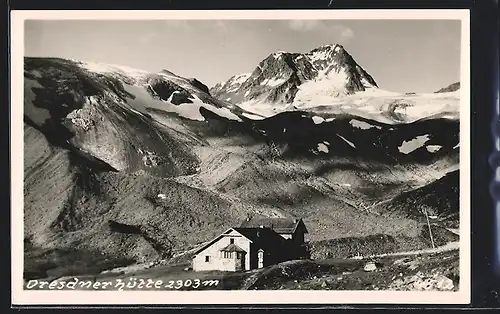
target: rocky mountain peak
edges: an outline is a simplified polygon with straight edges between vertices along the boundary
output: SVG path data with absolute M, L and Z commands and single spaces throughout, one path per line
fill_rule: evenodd
M 345 52 L 345 50 L 343 46 L 338 44 L 327 44 L 315 48 L 310 51 L 309 53 L 324 52 Z
M 359 91 L 363 91 L 367 88 L 378 88 L 376 82 L 353 58 L 341 44 L 327 44 L 313 49 L 305 53 L 298 53 L 282 51 L 274 52 L 270 54 L 260 62 L 250 75 L 238 75 L 216 85 L 210 91 L 212 95 L 221 99 L 235 103 L 239 103 L 249 101 L 290 103 L 294 102 L 296 94 L 301 90 L 301 86 L 306 83 L 310 84 L 314 82 L 321 85 L 321 90 L 330 88 L 334 90 L 328 94 L 352 94 Z

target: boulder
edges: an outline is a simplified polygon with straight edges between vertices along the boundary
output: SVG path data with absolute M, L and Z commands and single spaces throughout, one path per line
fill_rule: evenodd
M 377 267 L 375 263 L 374 262 L 370 262 L 366 264 L 365 263 L 364 270 L 364 271 L 369 272 L 377 270 Z
M 435 285 L 438 290 L 451 290 L 454 288 L 454 284 L 452 280 L 444 276 L 441 275 L 436 278 L 436 280 Z

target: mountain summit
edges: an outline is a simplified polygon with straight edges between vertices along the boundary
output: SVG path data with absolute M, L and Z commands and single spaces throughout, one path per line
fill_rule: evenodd
M 326 95 L 336 97 L 343 95 L 350 95 L 356 92 L 378 87 L 375 81 L 353 58 L 340 44 L 322 46 L 305 53 L 276 52 L 271 54 L 259 63 L 252 73 L 236 75 L 225 81 L 217 84 L 209 91 L 213 96 L 233 103 L 252 102 L 258 102 L 290 104 L 294 102 L 305 102 L 317 95 Z
M 460 90 L 460 82 L 455 82 L 446 87 L 442 88 L 439 90 L 434 93 L 441 93 L 454 92 Z

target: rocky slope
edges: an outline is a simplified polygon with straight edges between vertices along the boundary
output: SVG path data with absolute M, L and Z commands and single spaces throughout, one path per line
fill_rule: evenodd
M 438 213 L 443 203 L 430 200 L 424 204 L 418 203 L 422 193 L 432 194 L 434 190 L 425 188 L 457 168 L 459 151 L 459 122 L 441 115 L 406 123 L 386 123 L 362 117 L 353 112 L 333 114 L 298 110 L 278 114 L 268 118 L 254 115 L 238 106 L 214 97 L 214 93 L 196 79 L 186 79 L 165 70 L 154 74 L 124 67 L 52 58 L 25 58 L 24 146 L 25 184 L 24 199 L 26 258 L 32 274 L 39 272 L 70 273 L 76 269 L 58 262 L 75 260 L 65 255 L 83 256 L 90 251 L 88 265 L 101 265 L 103 255 L 114 265 L 167 259 L 189 250 L 224 230 L 241 222 L 248 214 L 283 217 L 299 216 L 304 218 L 313 241 L 379 235 L 409 239 L 390 246 L 392 250 L 405 250 L 429 246 L 422 236 L 423 221 L 407 214 L 407 206 L 425 206 Z M 402 215 L 385 215 L 376 205 L 387 200 L 398 200 L 398 196 L 412 202 L 393 209 L 389 203 L 387 209 L 400 211 Z M 337 59 L 334 46 L 311 52 Z M 335 74 L 338 68 L 317 61 L 313 67 Z M 352 78 L 361 77 L 376 88 L 373 80 L 358 69 Z M 445 209 L 448 213 L 457 211 L 456 204 L 451 201 Z M 347 91 L 369 87 L 353 84 Z M 445 227 L 436 221 L 435 229 Z
M 211 236 L 219 229 L 215 225 L 237 221 L 230 218 L 235 215 L 229 209 L 232 205 L 207 191 L 202 191 L 174 182 L 171 177 L 196 173 L 201 160 L 191 150 L 193 143 L 204 145 L 202 139 L 191 133 L 182 133 L 155 120 L 148 114 L 141 97 L 146 97 L 150 104 L 159 104 L 177 117 L 194 112 L 198 120 L 204 119 L 199 107 L 204 106 L 222 114 L 226 114 L 209 95 L 188 81 L 175 78 L 160 80 L 157 75 L 134 75 L 117 70 L 108 73 L 108 68 L 93 69 L 86 64 L 70 60 L 25 58 L 25 129 L 24 136 L 25 154 L 25 239 L 35 247 L 91 249 L 141 260 L 170 256 L 174 248 L 182 247 L 184 241 L 177 242 L 172 239 L 179 235 L 177 220 L 202 228 L 199 240 L 189 237 L 196 242 Z M 108 221 L 139 226 L 140 232 L 133 234 L 111 230 Z M 186 99 L 179 98 L 179 103 L 193 105 L 180 111 L 174 102 L 159 102 L 158 97 L 166 98 L 177 92 L 186 95 Z M 185 207 L 184 214 L 167 217 Z M 214 223 L 214 227 L 203 226 L 204 223 Z M 202 102 L 197 94 L 208 102 Z M 220 214 L 225 219 L 217 219 Z M 151 85 L 153 90 L 147 93 Z M 174 91 L 167 89 L 174 86 Z
M 434 93 L 441 93 L 454 92 L 459 90 L 460 88 L 460 82 L 455 82 L 457 83 L 450 84 L 449 86 L 442 88 L 439 90 Z
M 386 214 L 391 215 L 403 216 L 424 222 L 427 215 L 432 222 L 437 221 L 452 228 L 459 228 L 459 180 L 460 182 L 459 169 L 448 173 L 441 178 L 426 185 L 400 194 L 394 198 L 377 205 L 377 210 Z

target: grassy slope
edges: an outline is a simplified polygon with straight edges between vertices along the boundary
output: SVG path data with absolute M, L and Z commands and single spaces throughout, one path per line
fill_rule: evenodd
M 441 178 L 423 186 L 400 194 L 386 202 L 379 204 L 375 211 L 382 213 L 386 216 L 399 217 L 407 217 L 417 221 L 426 222 L 425 210 L 429 216 L 437 216 L 437 219 L 431 219 L 432 222 L 452 228 L 458 228 L 459 216 L 459 171 L 457 170 L 447 174 Z
M 396 257 L 381 258 L 373 260 L 378 266 L 378 270 L 374 272 L 367 272 L 363 271 L 364 261 L 344 260 L 327 260 L 315 262 L 308 261 L 284 263 L 269 268 L 262 272 L 254 284 L 248 288 L 259 290 L 267 289 L 304 290 L 418 290 L 425 286 L 425 279 L 429 279 L 429 290 L 439 290 L 431 286 L 440 275 L 453 280 L 453 290 L 457 291 L 459 282 L 458 251 L 453 251 L 428 255 L 416 256 L 403 259 Z

